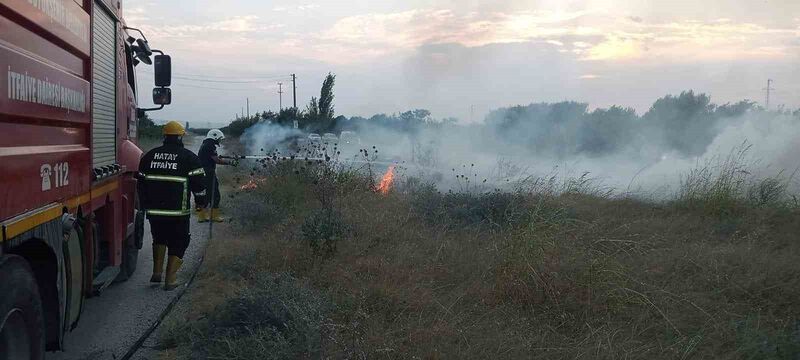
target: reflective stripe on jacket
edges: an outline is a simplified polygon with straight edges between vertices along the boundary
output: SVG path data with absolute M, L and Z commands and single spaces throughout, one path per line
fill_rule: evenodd
M 165 143 L 164 146 L 154 149 L 143 156 L 139 168 L 140 175 L 138 187 L 140 194 L 141 206 L 149 217 L 171 217 L 188 216 L 192 213 L 189 208 L 191 193 L 194 193 L 197 202 L 205 203 L 205 196 L 204 171 L 196 155 L 178 144 Z

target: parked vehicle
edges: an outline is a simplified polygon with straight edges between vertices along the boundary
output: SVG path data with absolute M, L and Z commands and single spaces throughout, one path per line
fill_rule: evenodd
M 151 49 L 142 31 L 125 27 L 119 0 L 68 0 L 34 1 L 0 0 L 0 72 L 5 78 L 0 80 L 0 201 L 0 344 L 33 344 L 29 346 L 0 347 L 0 358 L 21 359 L 41 359 L 45 350 L 61 350 L 67 333 L 77 325 L 86 298 L 97 294 L 116 280 L 125 280 L 134 273 L 143 238 L 143 215 L 137 211 L 136 175 L 142 151 L 138 146 L 138 114 L 162 108 L 171 102 L 171 59 L 158 50 Z M 155 64 L 156 87 L 153 91 L 153 102 L 161 107 L 154 109 L 137 109 L 136 66 Z
M 322 142 L 328 144 L 333 144 L 338 143 L 339 139 L 335 134 L 331 133 L 325 133 L 322 137 Z
M 340 142 L 343 146 L 346 145 L 360 145 L 360 140 L 355 132 L 351 131 L 342 131 L 340 135 Z

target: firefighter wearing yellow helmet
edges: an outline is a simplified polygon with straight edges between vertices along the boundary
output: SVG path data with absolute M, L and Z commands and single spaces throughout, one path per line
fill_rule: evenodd
M 151 282 L 156 283 L 162 282 L 164 259 L 168 255 L 164 285 L 165 290 L 174 290 L 177 286 L 177 273 L 183 262 L 183 256 L 190 242 L 190 197 L 193 192 L 196 203 L 205 204 L 206 192 L 204 179 L 205 173 L 198 157 L 183 146 L 182 137 L 187 133 L 180 123 L 172 121 L 163 126 L 164 141 L 163 145 L 146 153 L 140 161 L 138 187 L 141 206 L 150 222 L 153 241 L 153 256 L 154 262 Z

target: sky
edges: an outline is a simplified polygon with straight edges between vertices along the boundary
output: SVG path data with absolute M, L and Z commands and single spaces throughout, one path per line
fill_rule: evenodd
M 188 121 L 199 126 L 224 124 L 243 112 L 249 97 L 251 112 L 279 109 L 278 81 L 283 83 L 283 107 L 291 106 L 291 73 L 297 74 L 297 103 L 301 109 L 319 92 L 323 78 L 330 72 L 336 74 L 336 114 L 365 116 L 422 108 L 431 110 L 436 118 L 455 117 L 464 122 L 480 121 L 489 110 L 512 105 L 569 100 L 587 102 L 591 108 L 621 105 L 644 113 L 657 98 L 687 90 L 708 93 L 717 104 L 749 99 L 763 104 L 767 79 L 774 79 L 771 104 L 800 109 L 800 1 L 794 0 L 434 0 L 312 0 L 302 1 L 226 0 L 124 0 L 123 13 L 128 25 L 142 29 L 152 46 L 173 56 L 173 105 L 152 115 L 156 119 Z M 139 88 L 148 89 L 152 84 L 152 69 L 139 66 Z M 146 107 L 150 99 L 141 99 Z

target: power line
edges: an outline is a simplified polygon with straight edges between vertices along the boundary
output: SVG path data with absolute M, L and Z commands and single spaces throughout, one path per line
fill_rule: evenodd
M 251 91 L 259 88 L 255 86 L 246 88 L 221 88 L 204 86 L 191 84 L 186 84 L 177 82 L 172 85 L 178 87 L 182 87 L 193 88 L 213 90 L 228 91 Z M 143 73 L 151 77 L 154 75 L 147 73 Z
M 272 78 L 263 78 L 265 79 L 255 78 L 259 80 L 248 79 L 234 80 L 217 80 L 213 78 L 196 78 L 173 74 L 172 78 L 182 80 L 199 82 L 218 83 L 248 84 L 249 83 L 260 83 L 271 82 L 277 80 L 287 80 L 291 78 L 288 76 L 284 76 Z M 150 73 L 142 73 L 151 77 L 154 75 Z
M 244 84 L 263 83 L 267 81 L 256 80 L 238 81 L 218 80 L 200 79 L 196 79 L 188 78 L 177 76 L 173 76 L 173 78 L 182 80 L 198 82 L 213 83 L 223 83 L 240 84 Z
M 214 90 L 223 91 L 247 91 L 249 92 L 253 90 L 253 88 L 246 89 L 226 88 L 219 88 L 202 86 L 194 85 L 189 85 L 176 83 L 172 85 L 175 87 L 195 88 L 200 89 Z
M 197 74 L 179 73 L 177 72 L 173 74 L 175 75 L 187 77 L 191 77 L 207 79 L 265 79 L 286 78 L 290 77 L 286 74 L 264 75 L 240 76 L 242 75 L 232 76 L 221 76 L 217 75 Z

